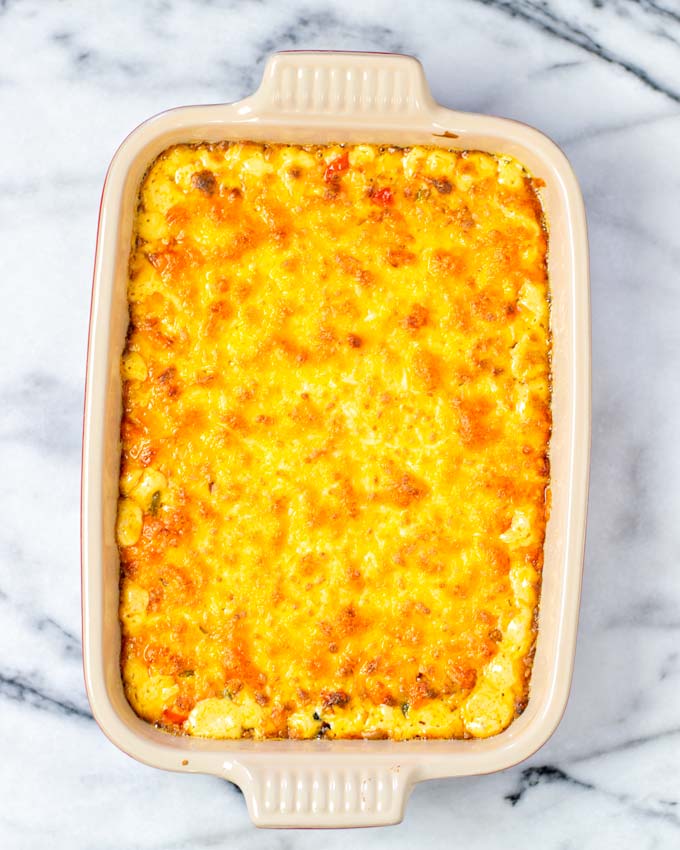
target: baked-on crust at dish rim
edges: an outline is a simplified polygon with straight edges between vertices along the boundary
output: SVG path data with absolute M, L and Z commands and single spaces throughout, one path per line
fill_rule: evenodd
M 128 699 L 138 715 L 173 732 L 210 737 L 444 738 L 492 736 L 505 728 L 526 706 L 540 585 L 549 478 L 550 348 L 546 234 L 535 182 L 512 158 L 479 152 L 366 145 L 297 146 L 228 143 L 173 146 L 156 159 L 143 181 L 135 224 L 128 290 L 130 326 L 122 364 L 124 395 L 118 537 L 121 559 L 122 674 Z

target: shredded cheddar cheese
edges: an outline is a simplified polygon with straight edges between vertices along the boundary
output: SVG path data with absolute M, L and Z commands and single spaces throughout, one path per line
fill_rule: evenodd
M 174 146 L 157 158 L 143 181 L 134 230 L 128 289 L 130 327 L 121 366 L 124 394 L 118 537 L 121 560 L 122 674 L 129 702 L 140 716 L 175 733 L 221 738 L 410 738 L 485 737 L 501 732 L 526 706 L 543 556 L 550 428 L 549 307 L 544 220 L 532 180 L 516 160 L 479 152 L 363 145 L 296 146 L 228 143 Z

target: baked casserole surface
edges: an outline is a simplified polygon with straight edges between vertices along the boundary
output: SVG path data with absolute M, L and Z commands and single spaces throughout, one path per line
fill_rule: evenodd
M 134 229 L 128 288 L 130 324 L 123 360 L 122 452 L 117 530 L 121 561 L 122 674 L 128 699 L 138 715 L 173 732 L 207 737 L 448 738 L 492 736 L 504 729 L 526 706 L 535 632 L 549 486 L 550 352 L 547 240 L 535 181 L 510 157 L 416 146 L 296 146 L 227 143 L 174 146 L 158 157 L 143 180 Z

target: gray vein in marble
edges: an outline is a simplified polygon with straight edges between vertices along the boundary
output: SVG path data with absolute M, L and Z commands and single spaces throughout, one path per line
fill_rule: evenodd
M 72 633 L 51 617 L 46 616 L 42 616 L 34 620 L 36 630 L 45 634 L 48 639 L 52 636 L 58 639 L 65 655 L 71 654 L 75 655 L 80 653 L 81 649 L 81 639 Z
M 29 633 L 42 634 L 52 650 L 56 650 L 66 660 L 81 665 L 81 639 L 52 617 L 42 613 L 36 613 L 33 608 L 10 598 L 8 594 L 0 589 L 0 602 L 21 616 Z M 27 702 L 34 707 L 48 710 L 61 706 L 68 713 L 81 713 L 85 716 L 90 716 L 87 708 L 80 708 L 69 699 L 48 692 L 46 688 L 38 684 L 35 679 L 35 674 L 16 668 L 12 674 L 0 675 L 0 699 L 9 698 L 16 702 Z
M 565 137 L 561 140 L 563 145 L 570 147 L 579 144 L 587 143 L 596 139 L 621 133 L 632 132 L 644 128 L 652 127 L 657 124 L 672 121 L 680 121 L 680 112 L 673 111 L 642 119 L 608 125 L 584 131 L 571 136 Z
M 39 710 L 90 720 L 94 719 L 90 711 L 81 707 L 67 699 L 48 693 L 35 682 L 25 677 L 21 674 L 13 674 L 0 670 L 0 697 L 16 702 L 27 704 Z
M 680 652 L 674 651 L 669 653 L 663 663 L 659 675 L 659 681 L 663 681 L 672 676 L 674 676 L 680 673 Z
M 498 10 L 512 17 L 519 18 L 541 31 L 582 49 L 608 63 L 612 64 L 633 75 L 645 85 L 675 102 L 680 103 L 680 90 L 664 84 L 641 66 L 612 51 L 600 43 L 582 28 L 553 12 L 546 3 L 529 0 L 474 0 L 482 5 Z
M 567 61 L 563 62 L 559 62 L 551 64 L 528 74 L 529 78 L 535 78 L 558 71 L 562 71 L 580 67 L 584 64 L 580 61 Z
M 622 794 L 603 787 L 598 783 L 577 778 L 562 768 L 552 764 L 539 764 L 526 767 L 517 775 L 515 789 L 503 796 L 514 807 L 534 788 L 556 783 L 561 783 L 585 791 L 593 791 L 605 795 L 645 816 L 666 819 L 675 826 L 680 826 L 679 800 L 660 798 L 651 798 L 651 806 L 643 806 L 637 802 L 632 794 Z M 667 739 L 675 739 L 680 737 L 680 727 L 626 740 L 611 746 L 588 751 L 584 754 L 562 760 L 565 765 L 584 765 L 596 760 Z
M 654 0 L 631 0 L 634 4 L 640 7 L 645 11 L 651 11 L 656 13 L 673 21 L 680 23 L 680 12 L 674 11 L 671 9 Z
M 70 62 L 73 79 L 85 79 L 91 82 L 96 79 L 103 81 L 110 87 L 114 81 L 120 86 L 127 87 L 143 79 L 145 88 L 161 88 L 165 91 L 168 87 L 187 83 L 185 79 L 172 80 L 167 75 L 154 85 L 153 78 L 153 65 L 147 62 L 137 61 L 122 61 L 111 57 L 102 50 L 86 44 L 75 35 L 69 32 L 57 32 L 51 38 L 63 50 Z M 213 76 L 193 77 L 191 83 L 206 89 L 219 89 L 225 78 L 239 77 L 239 89 L 243 92 L 255 90 L 261 76 L 255 68 L 238 66 L 227 60 L 220 59 L 212 63 L 212 67 L 217 72 Z M 160 30 L 153 30 L 160 41 L 164 40 Z
M 330 10 L 320 11 L 311 10 L 298 13 L 297 17 L 280 29 L 276 30 L 258 46 L 257 65 L 261 64 L 268 55 L 275 51 L 297 48 L 323 36 L 327 38 L 329 32 L 333 32 L 333 39 L 349 46 L 360 37 L 363 42 L 367 42 L 379 50 L 400 53 L 409 51 L 395 31 L 386 26 L 374 24 L 357 25 L 349 19 L 340 17 Z
M 595 787 L 592 783 L 584 782 L 568 775 L 564 770 L 551 765 L 530 766 L 522 770 L 518 778 L 517 789 L 505 795 L 504 799 L 508 801 L 513 807 L 517 805 L 531 788 L 541 785 L 563 782 L 585 790 L 591 790 Z
M 585 791 L 592 791 L 610 798 L 639 814 L 649 818 L 662 819 L 674 826 L 680 827 L 680 813 L 678 809 L 679 801 L 659 798 L 652 798 L 649 805 L 641 805 L 632 794 L 618 793 L 589 782 L 585 782 L 570 775 L 563 770 L 552 765 L 529 766 L 521 771 L 516 789 L 512 792 L 505 795 L 505 798 L 514 808 L 531 789 L 553 783 L 563 783 Z
M 625 740 L 607 747 L 590 749 L 584 754 L 565 759 L 565 763 L 574 764 L 591 761 L 591 760 L 615 754 L 629 750 L 645 746 L 645 745 L 667 739 L 675 739 L 680 737 L 680 727 L 678 727 L 647 734 L 649 735 L 639 736 Z
M 66 49 L 72 60 L 82 73 L 86 74 L 90 77 L 103 76 L 113 72 L 131 80 L 136 79 L 146 71 L 147 67 L 142 63 L 125 61 L 107 58 L 93 48 L 89 48 L 81 44 L 74 33 L 67 31 L 61 31 L 51 35 L 54 42 Z

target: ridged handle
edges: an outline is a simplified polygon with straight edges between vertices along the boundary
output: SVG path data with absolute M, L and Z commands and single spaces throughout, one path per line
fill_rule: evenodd
M 401 119 L 406 115 L 419 113 L 432 107 L 433 102 L 420 61 L 408 55 L 355 52 L 311 51 L 289 51 L 275 54 L 268 59 L 260 87 L 254 96 L 259 107 L 275 113 L 306 116 L 330 115 L 359 117 L 378 113 L 384 119 L 392 115 Z
M 399 767 L 380 769 L 351 769 L 320 767 L 282 769 L 264 768 L 249 769 L 247 778 L 240 782 L 253 823 L 262 827 L 312 826 L 333 827 L 379 826 L 397 823 L 402 820 L 404 808 L 411 784 Z

